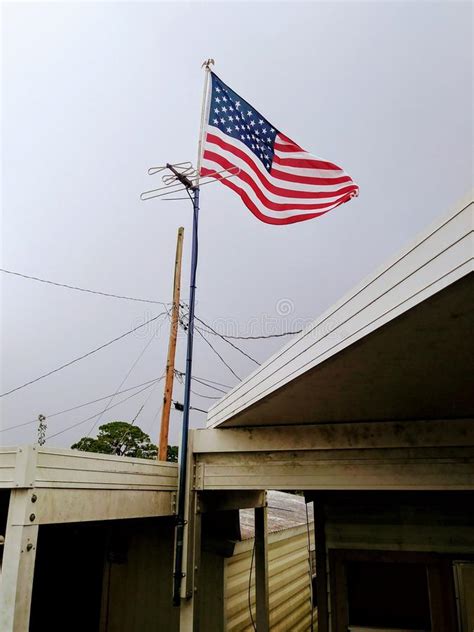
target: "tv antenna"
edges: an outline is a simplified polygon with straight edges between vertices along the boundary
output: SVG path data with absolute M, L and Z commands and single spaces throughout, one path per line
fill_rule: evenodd
M 143 201 L 158 198 L 169 200 L 188 200 L 190 196 L 172 197 L 169 196 L 185 191 L 192 190 L 195 186 L 199 187 L 233 177 L 241 171 L 238 167 L 233 167 L 213 172 L 203 177 L 197 175 L 197 171 L 193 166 L 191 162 L 171 163 L 165 165 L 152 167 L 148 169 L 148 175 L 152 176 L 162 173 L 161 179 L 164 186 L 142 192 L 139 198 Z

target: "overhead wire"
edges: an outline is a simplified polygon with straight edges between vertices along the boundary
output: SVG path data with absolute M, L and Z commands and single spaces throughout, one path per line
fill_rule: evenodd
M 152 334 L 139 354 L 127 372 L 119 385 L 116 390 L 119 391 L 125 383 L 131 374 L 135 367 L 141 359 L 153 340 L 155 336 L 155 332 L 152 332 Z M 88 433 L 87 436 L 90 436 L 96 426 L 100 423 L 101 417 L 95 421 Z M 105 410 L 104 414 L 110 404 L 116 396 L 114 393 L 110 398 Z M 163 312 L 160 316 L 164 316 Z
M 245 340 L 257 340 L 274 338 L 278 338 L 287 336 L 294 335 L 301 333 L 304 329 L 298 329 L 300 330 L 289 331 L 273 334 L 260 335 L 250 336 L 246 336 L 226 335 L 222 334 L 223 337 L 228 339 Z
M 191 379 L 199 382 L 204 384 L 204 386 L 208 386 L 214 389 L 209 384 L 215 385 L 228 389 L 234 388 L 233 387 L 222 383 L 205 378 L 201 376 L 197 376 L 193 375 Z M 181 377 L 185 377 L 185 373 L 181 371 L 175 369 L 175 374 Z M 221 390 L 216 387 L 215 390 Z M 224 393 L 227 391 L 220 391 Z
M 219 382 L 213 381 L 206 378 L 204 378 L 200 376 L 192 376 L 192 380 L 193 379 L 205 385 L 210 387 L 215 388 L 215 390 L 221 390 L 214 387 L 214 385 L 229 389 L 233 388 L 232 386 L 226 385 Z M 226 391 L 221 391 L 224 392 Z
M 79 421 L 67 427 L 60 430 L 53 434 L 46 437 L 46 440 L 49 440 L 83 424 L 97 417 L 105 412 L 114 408 L 134 397 L 138 395 L 146 390 L 151 387 L 151 383 L 142 389 L 130 395 L 109 407 L 100 412 Z
M 193 376 L 191 380 L 197 382 L 201 385 L 214 390 L 223 394 L 225 394 L 228 392 L 222 389 L 221 389 L 209 384 L 207 384 L 201 380 Z
M 104 400 L 109 398 L 114 394 L 109 394 L 104 396 L 72 407 L 50 414 L 45 415 L 47 421 L 52 418 L 81 408 Z M 143 383 L 129 387 L 115 393 L 117 395 L 134 390 L 146 385 L 151 385 L 160 380 L 160 378 L 155 378 L 155 379 L 147 381 Z M 5 432 L 14 429 L 37 423 L 38 419 L 37 418 L 32 420 L 1 429 L 1 432 Z
M 217 400 L 222 398 L 219 396 L 210 396 L 202 394 L 192 389 L 191 388 L 191 392 L 195 395 L 199 397 L 212 400 Z
M 134 426 L 136 421 L 141 413 L 148 402 L 151 396 L 160 382 L 163 381 L 164 373 L 159 379 L 157 383 L 153 386 L 142 404 L 138 410 L 132 421 L 130 425 Z M 124 440 L 126 436 L 130 429 L 126 429 L 123 434 L 119 441 L 117 441 L 114 447 L 114 451 L 120 448 L 120 454 L 122 454 L 122 445 Z
M 143 303 L 160 305 L 164 307 L 172 303 L 149 299 L 134 297 L 80 287 L 75 285 L 57 282 L 51 280 L 45 279 L 31 275 L 27 275 L 16 271 L 0 268 L 0 272 L 58 287 L 106 297 Z M 272 334 L 266 334 L 251 336 L 222 334 L 214 330 L 206 323 L 196 316 L 196 319 L 211 329 L 214 334 L 219 336 L 224 339 L 228 340 L 232 339 L 239 340 L 257 340 L 283 337 L 297 334 L 302 332 L 302 329 Z
M 68 289 L 112 298 L 125 300 L 165 306 L 167 303 L 159 301 L 115 294 L 76 286 L 69 284 L 61 283 L 33 276 L 2 268 L 0 268 L 0 272 L 47 284 Z
M 61 370 L 70 366 L 75 363 L 88 357 L 101 350 L 122 339 L 138 330 L 155 321 L 167 312 L 163 312 L 115 338 L 76 358 L 46 373 L 39 376 L 1 394 L 0 397 L 4 397 L 39 381 Z
M 159 415 L 161 414 L 163 406 L 163 402 L 160 407 L 157 410 L 151 421 L 150 426 L 150 434 Z
M 202 323 L 209 329 L 203 330 L 199 327 L 194 327 L 199 330 L 205 332 L 210 333 L 217 336 L 240 353 L 249 359 L 258 366 L 261 366 L 261 363 L 254 358 L 249 354 L 243 350 L 234 343 L 229 340 L 224 336 L 205 323 L 199 318 L 195 316 L 196 320 Z
M 235 344 L 228 340 L 226 336 L 218 332 L 214 328 L 199 317 L 195 314 L 194 318 L 208 329 L 207 333 L 211 333 L 216 336 L 220 337 L 222 340 L 235 349 L 244 356 L 249 359 L 258 366 L 261 366 L 261 363 L 254 358 Z M 203 332 L 203 330 L 195 325 L 195 329 Z M 183 307 L 184 303 L 180 306 Z
M 221 355 L 214 347 L 210 342 L 203 334 L 199 329 L 196 329 L 197 332 L 201 337 L 208 345 L 212 350 L 215 354 L 221 361 L 238 380 L 240 381 L 241 379 L 237 374 L 224 359 Z
M 199 412 L 201 412 L 205 414 L 207 414 L 208 411 L 195 407 L 190 406 L 190 410 L 195 410 Z

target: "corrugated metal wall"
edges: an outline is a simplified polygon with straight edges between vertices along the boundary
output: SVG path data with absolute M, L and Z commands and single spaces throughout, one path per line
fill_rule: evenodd
M 168 632 L 177 632 L 179 628 L 179 610 L 172 605 L 172 581 L 174 529 L 174 522 L 172 518 L 163 517 L 141 520 L 114 521 L 115 535 L 109 545 L 104 572 L 100 632 L 143 632 L 164 630 Z
M 275 632 L 296 632 L 311 630 L 311 596 L 307 533 L 306 524 L 296 527 L 275 533 L 269 534 L 269 578 L 270 624 L 271 630 Z M 225 560 L 224 576 L 225 588 L 225 632 L 253 632 L 249 611 L 248 596 L 250 569 L 254 538 L 237 543 L 234 556 Z M 250 594 L 253 614 L 255 619 L 255 562 L 253 568 Z M 310 529 L 311 546 L 314 546 L 314 530 L 311 522 Z M 317 630 L 315 611 L 314 616 L 314 629 Z

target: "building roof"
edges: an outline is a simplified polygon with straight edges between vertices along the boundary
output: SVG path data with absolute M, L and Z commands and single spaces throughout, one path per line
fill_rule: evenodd
M 307 524 L 306 505 L 305 500 L 303 496 L 279 491 L 268 490 L 267 495 L 268 502 L 267 523 L 267 533 L 274 533 L 302 525 Z M 254 509 L 242 509 L 239 511 L 240 517 L 241 538 L 244 540 L 254 537 Z M 308 521 L 313 522 L 313 512 L 312 503 L 308 503 Z
M 422 235 L 411 245 L 349 293 L 233 389 L 208 411 L 207 427 L 226 427 L 357 421 L 470 417 L 473 403 L 469 378 L 472 368 L 472 357 L 467 341 L 472 338 L 473 255 L 473 200 L 472 195 L 451 214 Z

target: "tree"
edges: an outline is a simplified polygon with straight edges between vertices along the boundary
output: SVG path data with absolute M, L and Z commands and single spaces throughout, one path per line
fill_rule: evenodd
M 178 446 L 174 446 L 168 445 L 167 452 L 167 461 L 172 462 L 178 462 Z
M 124 456 L 152 459 L 157 459 L 158 447 L 151 443 L 150 437 L 137 426 L 124 421 L 115 421 L 100 426 L 98 431 L 97 438 L 87 437 L 83 437 L 76 443 L 71 446 L 71 448 L 88 452 L 92 452 L 108 454 L 116 454 Z M 178 447 L 168 445 L 167 456 L 167 462 L 178 462 Z
M 137 426 L 123 421 L 113 421 L 99 427 L 97 438 L 85 437 L 81 438 L 78 442 L 72 445 L 70 448 L 90 452 L 109 454 L 116 454 L 124 456 L 152 459 L 157 457 L 157 447 L 151 443 L 150 437 Z

